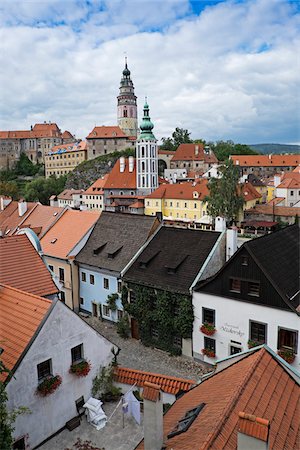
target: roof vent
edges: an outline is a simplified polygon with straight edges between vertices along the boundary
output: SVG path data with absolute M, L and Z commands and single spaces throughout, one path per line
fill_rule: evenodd
M 57 238 L 55 238 L 51 240 L 51 244 L 54 244 L 57 240 Z
M 97 248 L 93 250 L 93 254 L 95 255 L 98 255 L 103 249 L 106 245 L 108 243 L 106 242 L 102 244 Z

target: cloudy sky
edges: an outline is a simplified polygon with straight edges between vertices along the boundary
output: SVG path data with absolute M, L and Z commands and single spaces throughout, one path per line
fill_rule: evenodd
M 138 101 L 139 115 L 141 119 L 144 98 L 147 94 L 156 137 L 170 136 L 176 126 L 189 129 L 192 138 L 203 138 L 207 140 L 231 139 L 236 142 L 247 143 L 275 142 L 280 143 L 300 143 L 299 126 L 300 66 L 299 62 L 300 32 L 299 28 L 300 2 L 284 0 L 233 0 L 229 1 L 211 0 L 207 1 L 171 0 L 0 0 L 0 130 L 29 129 L 30 125 L 44 120 L 56 122 L 62 130 L 67 129 L 83 139 L 95 125 L 113 125 L 117 123 L 116 100 L 126 52 Z

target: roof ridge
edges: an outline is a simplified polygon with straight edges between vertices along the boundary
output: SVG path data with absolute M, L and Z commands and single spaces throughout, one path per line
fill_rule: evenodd
M 143 374 L 160 377 L 160 378 L 164 378 L 172 380 L 180 381 L 184 382 L 188 382 L 194 384 L 195 384 L 195 381 L 190 379 L 181 378 L 167 375 L 144 371 L 142 370 L 129 368 L 121 366 L 117 366 L 116 370 L 123 370 L 130 371 L 136 373 Z

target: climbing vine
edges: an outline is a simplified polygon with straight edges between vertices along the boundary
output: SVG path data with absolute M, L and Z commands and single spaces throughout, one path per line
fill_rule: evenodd
M 134 300 L 129 301 L 122 296 L 124 309 L 134 318 L 137 320 L 141 339 L 145 345 L 158 347 L 173 354 L 178 354 L 182 351 L 174 343 L 174 337 L 187 338 L 191 338 L 194 317 L 191 297 L 181 294 L 171 293 L 171 292 L 133 284 L 127 286 L 133 294 Z

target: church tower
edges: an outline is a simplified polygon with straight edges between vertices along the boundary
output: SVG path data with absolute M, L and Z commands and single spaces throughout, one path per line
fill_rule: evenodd
M 154 126 L 150 119 L 149 112 L 149 107 L 146 100 L 144 107 L 144 116 L 140 126 L 141 133 L 138 138 L 136 144 L 136 162 L 137 190 L 140 195 L 147 195 L 154 191 L 158 186 L 158 162 L 157 141 L 152 131 Z
M 137 104 L 136 100 L 137 98 L 134 93 L 134 86 L 132 81 L 130 77 L 130 71 L 127 65 L 127 58 L 125 58 L 125 67 L 123 71 L 119 89 L 120 91 L 118 98 L 117 96 L 118 104 L 118 125 L 123 131 L 127 136 L 133 136 L 137 137 L 138 132 L 137 109 Z

